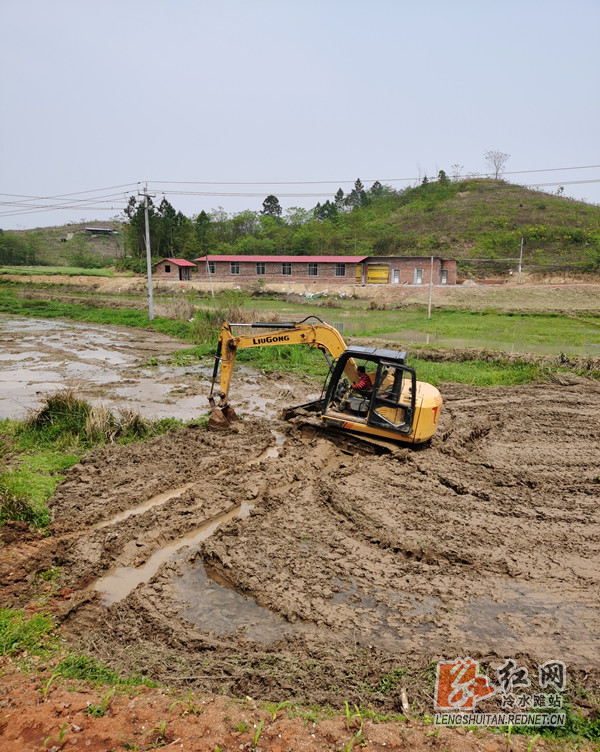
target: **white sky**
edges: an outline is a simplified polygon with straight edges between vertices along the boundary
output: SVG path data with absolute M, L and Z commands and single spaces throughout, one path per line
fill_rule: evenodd
M 228 212 L 260 208 L 267 193 L 277 194 L 283 207 L 311 207 L 360 178 L 367 186 L 375 179 L 430 177 L 459 163 L 465 172 L 488 173 L 483 151 L 494 149 L 510 154 L 507 171 L 600 165 L 600 1 L 589 0 L 271 0 L 0 0 L 0 106 L 0 193 L 44 197 L 99 189 L 97 196 L 111 194 L 107 204 L 16 215 L 18 195 L 0 195 L 0 228 L 15 229 L 114 217 L 125 204 L 124 193 L 146 179 L 159 200 L 166 189 L 259 194 L 255 197 L 166 195 L 173 205 L 189 215 L 221 206 Z M 600 204 L 600 167 L 589 169 L 505 176 L 518 184 L 561 183 L 567 195 Z M 332 185 L 167 185 L 156 181 L 266 182 L 332 180 Z M 326 196 L 285 197 L 291 193 L 322 193 Z M 57 201 L 29 201 L 25 203 L 51 205 Z M 414 181 L 388 182 L 397 188 Z

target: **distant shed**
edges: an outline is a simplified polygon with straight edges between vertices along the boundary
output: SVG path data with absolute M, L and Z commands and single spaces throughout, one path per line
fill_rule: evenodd
M 100 227 L 85 227 L 84 230 L 87 233 L 93 235 L 114 235 L 119 233 L 112 228 Z
M 196 269 L 196 264 L 183 259 L 167 258 L 160 261 L 155 264 L 155 277 L 165 280 L 188 281 L 191 279 L 191 272 Z

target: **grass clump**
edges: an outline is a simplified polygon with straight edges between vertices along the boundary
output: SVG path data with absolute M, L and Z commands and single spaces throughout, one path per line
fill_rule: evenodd
M 50 515 L 44 500 L 40 500 L 39 496 L 34 493 L 34 489 L 21 488 L 21 484 L 26 486 L 26 482 L 21 474 L 13 472 L 8 472 L 0 476 L 0 526 L 9 520 L 26 522 L 35 527 L 46 527 L 50 521 Z M 48 484 L 54 490 L 56 484 L 52 482 Z M 52 494 L 43 494 L 48 498 Z
M 50 616 L 42 613 L 36 613 L 28 617 L 23 610 L 6 608 L 0 608 L 0 655 L 12 655 L 20 653 L 26 650 L 35 652 L 39 650 L 44 640 L 53 627 L 53 622 Z
M 134 674 L 125 676 L 93 658 L 82 654 L 69 654 L 57 664 L 54 674 L 63 678 L 86 681 L 98 684 L 109 684 L 117 686 L 134 686 L 145 685 L 151 687 L 156 687 L 157 683 L 140 674 Z
M 98 444 L 119 442 L 124 443 L 148 438 L 164 432 L 179 422 L 170 419 L 155 421 L 147 420 L 135 411 L 126 410 L 115 413 L 103 406 L 93 407 L 71 390 L 63 390 L 47 398 L 46 403 L 16 431 L 21 447 L 54 448 L 79 447 L 86 449 Z
M 69 389 L 49 396 L 43 406 L 22 423 L 3 421 L 0 425 L 0 456 L 11 459 L 11 466 L 0 475 L 0 526 L 8 520 L 24 521 L 36 527 L 44 528 L 49 524 L 50 516 L 46 504 L 58 484 L 64 480 L 64 471 L 76 463 L 86 451 L 95 446 L 110 443 L 124 443 L 151 438 L 181 425 L 176 419 L 147 420 L 134 411 L 123 411 L 115 414 L 103 407 L 93 407 Z

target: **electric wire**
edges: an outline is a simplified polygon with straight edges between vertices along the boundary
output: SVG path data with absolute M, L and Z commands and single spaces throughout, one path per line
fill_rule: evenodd
M 0 201 L 0 207 L 6 207 L 6 211 L 0 211 L 0 217 L 16 216 L 62 210 L 83 209 L 98 211 L 123 211 L 124 207 L 119 203 L 129 200 L 132 195 L 139 192 L 140 185 L 181 186 L 199 186 L 322 185 L 347 183 L 354 184 L 353 180 L 277 181 L 178 181 L 148 180 L 133 182 L 101 188 L 44 196 L 7 193 L 0 193 L 2 197 L 18 199 L 14 201 Z M 259 198 L 264 196 L 264 192 L 246 191 L 204 191 L 184 190 L 165 187 L 158 189 L 153 189 L 166 196 L 192 196 L 222 198 Z M 503 175 L 529 174 L 600 168 L 600 165 L 582 165 L 566 167 L 543 168 L 532 170 L 503 171 Z M 553 186 L 579 185 L 600 183 L 600 179 L 582 179 L 578 180 L 529 183 L 522 185 L 528 188 L 537 188 Z M 329 198 L 332 193 L 312 192 L 278 192 L 278 198 Z M 389 178 L 378 181 L 384 183 L 408 181 L 421 181 L 422 177 Z M 464 178 L 490 177 L 492 173 L 471 173 Z M 68 200 L 53 204 L 35 203 L 54 200 L 63 198 Z M 364 179 L 366 183 L 375 182 L 371 179 Z M 86 194 L 87 198 L 75 198 Z M 105 191 L 119 191 L 112 193 L 105 193 Z M 92 196 L 88 194 L 104 194 Z M 108 203 L 112 206 L 102 206 Z

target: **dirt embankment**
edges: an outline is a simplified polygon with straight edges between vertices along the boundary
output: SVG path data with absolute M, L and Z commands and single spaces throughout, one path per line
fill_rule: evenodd
M 469 281 L 460 285 L 437 285 L 432 288 L 432 301 L 434 307 L 479 311 L 489 309 L 505 312 L 519 311 L 524 313 L 547 312 L 581 313 L 597 315 L 600 311 L 600 282 L 597 276 L 590 275 L 578 278 L 524 275 L 521 284 L 514 277 L 499 286 Z M 100 298 L 104 307 L 119 308 L 123 307 L 144 308 L 147 283 L 145 277 L 97 277 L 54 275 L 26 276 L 16 274 L 2 276 L 3 280 L 36 284 L 56 285 L 56 291 L 27 289 L 27 297 L 60 299 L 65 290 L 71 294 L 64 299 L 89 305 Z M 393 307 L 420 307 L 428 305 L 429 285 L 336 285 L 312 282 L 305 283 L 267 284 L 262 291 L 295 296 L 328 296 L 353 297 Z M 213 291 L 232 290 L 232 283 L 216 282 L 212 286 L 206 282 L 179 282 L 154 278 L 154 294 L 180 295 L 193 289 L 209 295 Z M 116 295 L 140 295 L 140 301 L 129 299 L 120 302 Z M 255 288 L 251 283 L 244 288 L 251 294 Z M 81 293 L 82 297 L 73 299 L 72 293 Z
M 318 717 L 314 711 L 258 702 L 251 698 L 236 700 L 216 696 L 172 695 L 161 690 L 137 689 L 129 693 L 106 694 L 75 681 L 63 686 L 57 682 L 50 686 L 42 702 L 46 680 L 40 685 L 0 664 L 4 675 L 0 691 L 0 752 L 43 752 L 83 748 L 89 752 L 165 749 L 198 752 L 253 750 L 274 752 L 364 749 L 368 752 L 397 752 L 408 749 L 418 752 L 434 749 L 447 752 L 506 752 L 506 740 L 490 731 L 441 728 L 437 730 L 423 723 L 412 720 L 381 723 L 351 715 L 348 720 L 342 715 Z M 510 750 L 516 752 L 547 749 L 545 742 L 539 740 L 530 748 L 531 737 L 512 736 Z M 108 709 L 102 718 L 88 714 L 88 707 L 101 707 L 106 700 Z M 578 746 L 583 752 L 590 747 Z

